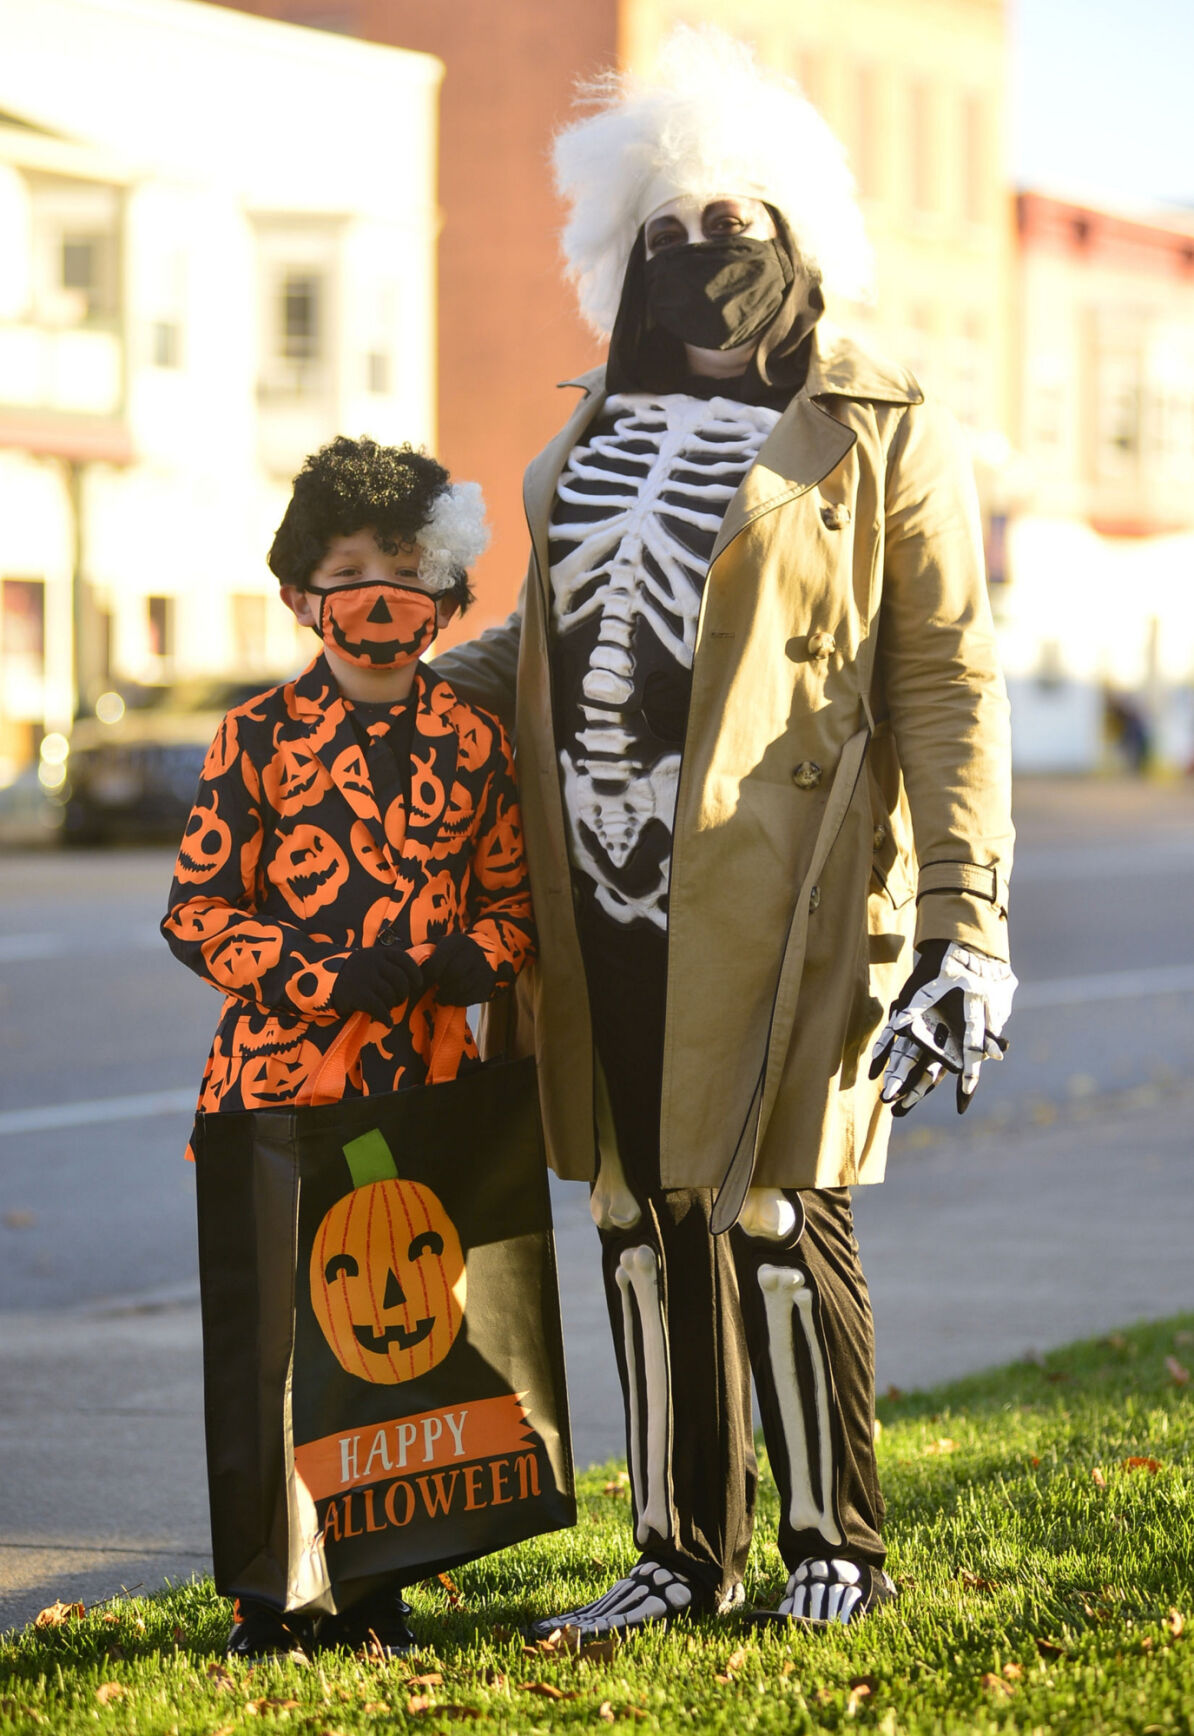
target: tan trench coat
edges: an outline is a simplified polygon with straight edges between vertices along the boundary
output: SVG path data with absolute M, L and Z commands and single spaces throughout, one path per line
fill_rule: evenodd
M 662 1186 L 719 1186 L 744 1130 L 756 1153 L 755 1185 L 830 1186 L 882 1180 L 890 1119 L 867 1075 L 870 1045 L 911 965 L 911 938 L 959 940 L 1006 959 L 1006 907 L 1012 843 L 1007 700 L 997 664 L 971 470 L 955 423 L 924 401 L 914 380 L 821 322 L 807 384 L 777 422 L 728 509 L 714 548 L 700 614 L 671 865 L 667 1006 L 661 1125 Z M 510 621 L 438 659 L 437 667 L 462 693 L 512 718 L 540 957 L 523 979 L 532 1000 L 549 1162 L 563 1178 L 589 1179 L 611 1130 L 595 1062 L 573 904 L 549 682 L 548 519 L 565 457 L 604 403 L 601 369 L 575 382 L 585 394 L 564 429 L 528 467 L 524 494 L 533 547 L 526 589 Z

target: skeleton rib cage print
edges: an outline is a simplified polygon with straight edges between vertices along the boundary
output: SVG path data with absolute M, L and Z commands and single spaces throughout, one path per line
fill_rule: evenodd
M 719 397 L 612 395 L 591 429 L 573 449 L 558 483 L 550 530 L 550 572 L 558 679 L 557 739 L 573 866 L 592 882 L 594 902 L 605 916 L 624 926 L 644 921 L 666 931 L 669 874 L 678 778 L 700 606 L 710 555 L 726 509 L 778 418 L 778 410 Z

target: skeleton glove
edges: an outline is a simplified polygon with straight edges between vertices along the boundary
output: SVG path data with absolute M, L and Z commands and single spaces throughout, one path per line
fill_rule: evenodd
M 392 945 L 376 944 L 351 952 L 340 968 L 331 995 L 331 1004 L 334 1010 L 343 1016 L 360 1011 L 366 1012 L 374 1019 L 390 1024 L 395 1008 L 421 995 L 424 984 L 419 967 L 405 951 Z
M 1010 1014 L 1017 981 L 1008 965 L 975 949 L 948 942 L 928 941 L 918 950 L 917 963 L 891 1011 L 873 1051 L 870 1075 L 873 1079 L 887 1067 L 881 1095 L 897 1117 L 907 1114 L 949 1071 L 957 1077 L 957 1111 L 964 1114 L 976 1089 L 983 1060 L 1001 1058 L 1008 1045 L 1001 1034 Z

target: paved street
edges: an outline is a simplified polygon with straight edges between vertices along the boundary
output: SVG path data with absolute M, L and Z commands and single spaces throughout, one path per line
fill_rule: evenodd
M 156 933 L 171 859 L 168 851 L 0 856 L 0 1621 L 21 1621 L 56 1594 L 99 1598 L 120 1587 L 202 1569 L 207 1560 L 191 1171 L 181 1161 L 193 1091 L 219 1003 L 173 961 Z M 1194 1307 L 1188 1216 L 1194 1074 L 1194 787 L 1034 782 L 1019 789 L 1014 935 L 1021 993 L 1008 1061 L 986 1071 L 976 1108 L 960 1123 L 942 1092 L 897 1129 L 887 1187 L 860 1191 L 855 1210 L 879 1325 L 879 1384 L 917 1385 L 1145 1316 Z M 619 1414 L 584 1189 L 555 1190 L 577 1451 L 581 1464 L 621 1451 Z

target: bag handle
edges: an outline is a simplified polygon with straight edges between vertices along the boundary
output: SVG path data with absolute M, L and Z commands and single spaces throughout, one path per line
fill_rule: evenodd
M 348 1018 L 296 1102 L 307 1106 L 339 1102 L 345 1095 L 349 1060 L 358 1053 L 366 1029 L 372 1021 L 368 1012 L 356 1012 Z M 426 1082 L 433 1084 L 450 1082 L 456 1077 L 464 1054 L 468 1036 L 467 1013 L 464 1007 L 437 1005 L 429 1020 L 431 1039 Z

